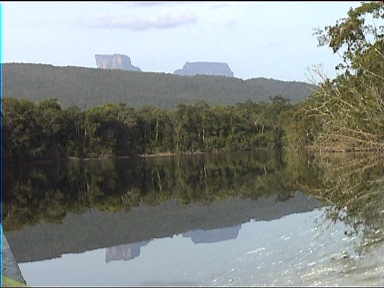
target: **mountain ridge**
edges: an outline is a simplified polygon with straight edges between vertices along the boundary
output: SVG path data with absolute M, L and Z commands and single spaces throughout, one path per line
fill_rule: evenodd
M 145 72 L 102 69 L 74 66 L 56 66 L 48 64 L 18 63 L 3 63 L 4 77 L 4 96 L 12 98 L 22 98 L 36 101 L 55 97 L 64 106 L 76 105 L 82 108 L 88 108 L 109 103 L 124 103 L 133 107 L 140 107 L 146 105 L 151 105 L 163 108 L 171 108 L 183 103 L 187 104 L 202 100 L 212 105 L 229 105 L 250 100 L 256 102 L 269 101 L 270 97 L 281 96 L 295 102 L 299 101 L 309 96 L 316 87 L 306 82 L 277 80 L 261 77 L 244 80 L 240 78 L 208 75 L 182 76 L 169 73 Z

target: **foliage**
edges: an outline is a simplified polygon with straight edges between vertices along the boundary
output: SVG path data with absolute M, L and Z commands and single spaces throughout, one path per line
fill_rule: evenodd
M 280 97 L 275 97 L 271 103 L 254 103 L 250 101 L 232 106 L 220 106 L 212 107 L 204 102 L 189 105 L 181 104 L 171 110 L 164 110 L 149 106 L 138 109 L 134 109 L 123 104 L 108 104 L 83 111 L 73 106 L 63 110 L 56 100 L 47 100 L 36 103 L 30 101 L 7 98 L 5 104 L 5 112 L 6 148 L 9 161 L 62 158 L 70 156 L 79 157 L 94 157 L 148 154 L 163 152 L 196 152 L 219 151 L 238 151 L 251 150 L 257 148 L 282 148 L 283 135 L 279 115 L 292 108 L 288 101 Z
M 344 151 L 369 150 L 384 150 L 384 144 L 384 27 L 383 23 L 384 17 L 384 4 L 380 2 L 369 2 L 349 11 L 347 17 L 338 22 L 333 26 L 328 26 L 322 31 L 318 31 L 320 45 L 328 45 L 335 53 L 344 49 L 343 56 L 343 62 L 337 67 L 342 73 L 333 80 L 328 79 L 320 74 L 322 81 L 318 90 L 306 101 L 298 112 L 303 122 L 313 122 L 312 130 L 302 134 L 307 138 L 306 142 L 312 144 L 312 148 L 319 150 Z M 306 129 L 301 123 L 297 123 L 296 128 Z

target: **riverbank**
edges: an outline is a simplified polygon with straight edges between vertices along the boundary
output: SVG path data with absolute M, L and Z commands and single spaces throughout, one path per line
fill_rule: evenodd
M 313 145 L 309 145 L 305 147 L 308 151 L 312 152 L 323 153 L 323 152 L 328 153 L 384 153 L 384 147 L 377 148 L 365 147 L 367 148 L 361 147 L 332 147 L 326 146 L 322 147 Z
M 126 159 L 139 157 L 140 158 L 144 158 L 165 157 L 172 157 L 178 155 L 198 155 L 202 154 L 211 153 L 212 152 L 159 152 L 161 153 L 148 154 L 128 155 L 124 155 L 120 156 L 109 154 L 111 155 L 106 155 L 94 157 L 86 157 L 82 158 L 78 157 L 66 157 L 70 160 L 81 160 L 85 161 L 90 160 L 100 160 L 116 158 L 121 159 Z
M 190 156 L 208 154 L 213 154 L 226 153 L 229 151 L 210 151 L 202 152 L 204 151 L 186 152 L 162 152 L 150 154 L 127 155 L 117 156 L 119 155 L 113 155 L 111 154 L 94 157 L 86 157 L 82 158 L 78 157 L 67 157 L 67 159 L 72 160 L 99 160 L 116 158 L 120 159 L 139 158 L 151 158 L 164 157 L 185 156 Z M 262 149 L 261 147 L 257 150 Z M 236 152 L 240 152 L 242 151 L 238 151 Z

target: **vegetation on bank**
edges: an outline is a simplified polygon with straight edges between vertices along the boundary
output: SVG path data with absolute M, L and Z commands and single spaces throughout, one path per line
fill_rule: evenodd
M 54 100 L 47 100 L 37 103 L 26 100 L 11 99 L 7 98 L 4 106 L 5 116 L 6 150 L 8 159 L 12 161 L 17 161 L 73 157 L 100 157 L 113 155 L 119 156 L 163 153 L 229 151 L 238 151 L 251 150 L 255 148 L 281 148 L 283 140 L 283 131 L 280 124 L 280 116 L 293 107 L 289 102 L 280 97 L 274 97 L 271 103 L 254 103 L 250 101 L 231 106 L 210 106 L 203 102 L 190 105 L 179 104 L 176 109 L 166 110 L 150 106 L 139 109 L 135 109 L 122 104 L 110 104 L 96 107 L 82 112 L 78 107 L 71 107 L 64 109 Z
M 298 106 L 292 118 L 292 126 L 290 131 L 296 131 L 290 137 L 303 145 L 307 145 L 317 151 L 384 151 L 384 20 L 384 2 L 365 2 L 357 8 L 350 10 L 347 16 L 335 24 L 317 32 L 319 44 L 329 46 L 334 53 L 342 52 L 343 62 L 336 67 L 340 73 L 333 81 L 318 73 L 323 78 L 319 88 L 304 102 Z

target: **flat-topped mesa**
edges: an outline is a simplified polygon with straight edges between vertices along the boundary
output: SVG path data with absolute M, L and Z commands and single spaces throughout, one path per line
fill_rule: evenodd
M 186 62 L 183 67 L 182 69 L 179 69 L 175 71 L 174 70 L 174 74 L 186 76 L 201 75 L 213 75 L 230 77 L 234 77 L 234 74 L 227 63 L 213 62 Z
M 132 65 L 130 57 L 120 54 L 113 54 L 111 55 L 95 55 L 96 64 L 98 68 L 105 69 L 117 69 L 131 71 L 141 71 L 141 69 L 137 67 Z

